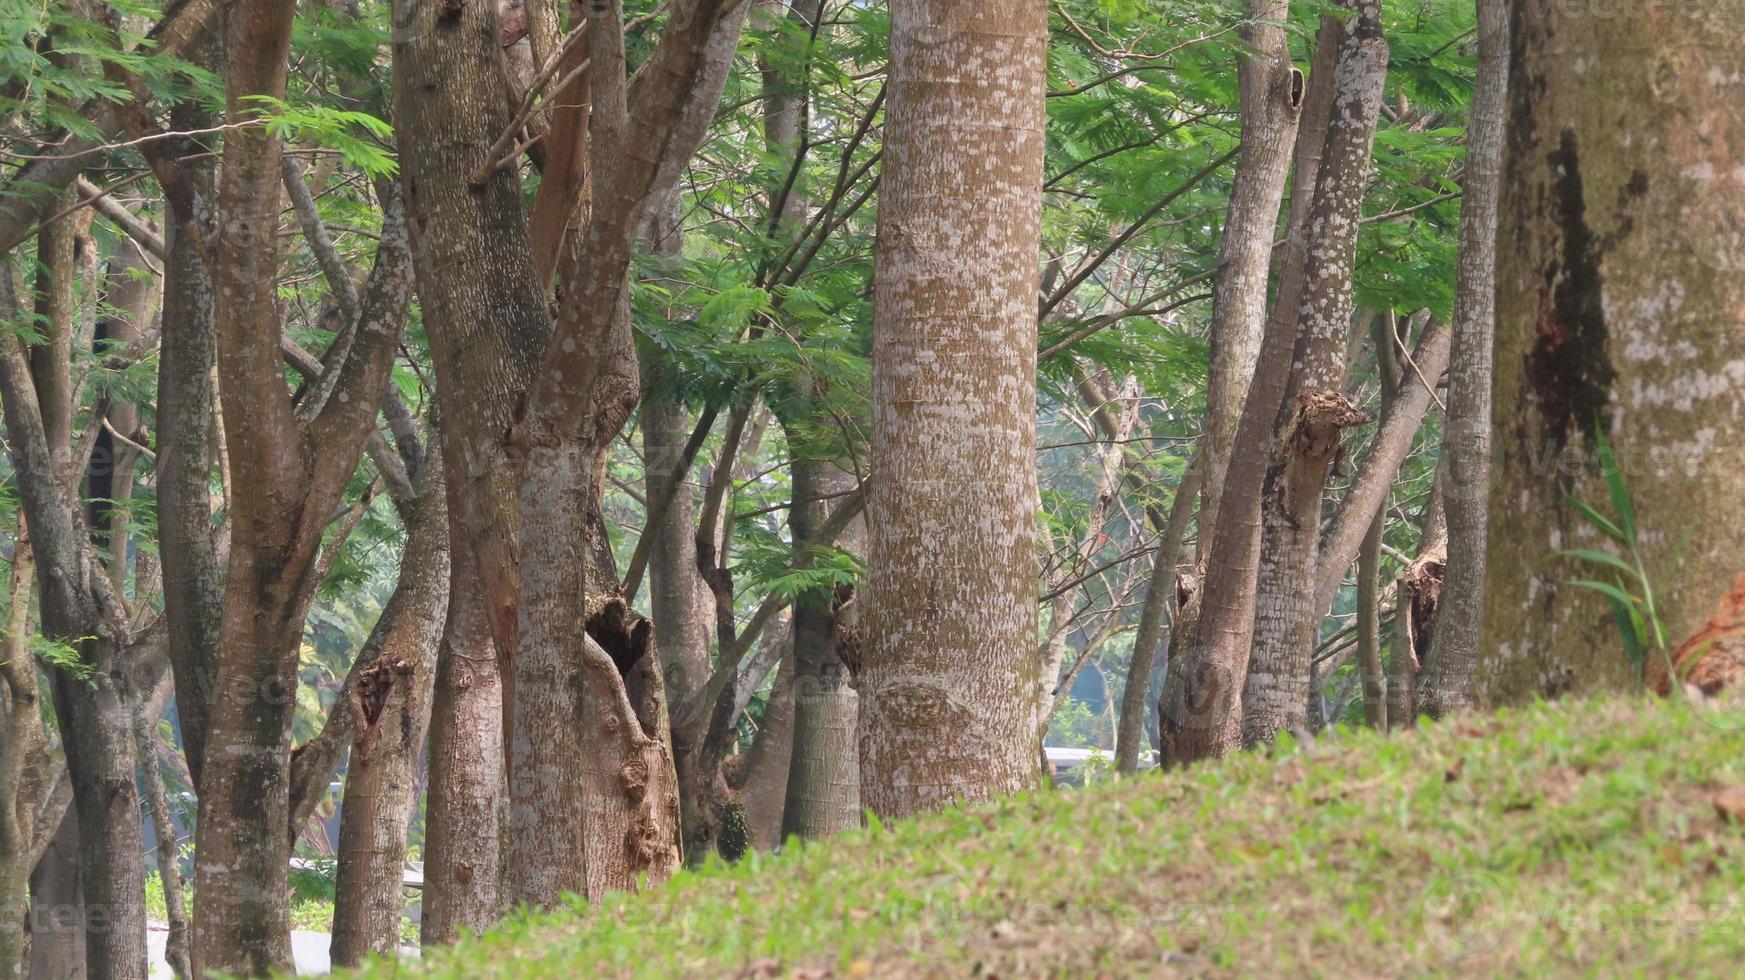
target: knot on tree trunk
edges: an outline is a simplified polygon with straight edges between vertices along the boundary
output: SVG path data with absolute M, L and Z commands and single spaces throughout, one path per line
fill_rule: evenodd
M 384 657 L 360 671 L 358 681 L 350 697 L 349 707 L 353 716 L 356 730 L 356 751 L 359 758 L 367 760 L 372 754 L 379 737 L 379 723 L 389 703 L 394 697 L 399 680 L 412 674 L 416 667 L 406 659 Z
M 1437 549 L 1420 555 L 1401 575 L 1399 587 L 1405 591 L 1408 602 L 1408 615 L 1405 624 L 1413 670 L 1419 669 L 1431 645 L 1438 607 L 1446 570 L 1446 549 Z
M 1286 426 L 1283 443 L 1289 455 L 1303 459 L 1329 459 L 1336 452 L 1343 429 L 1367 423 L 1371 419 L 1351 398 L 1341 392 L 1324 389 L 1299 392 Z

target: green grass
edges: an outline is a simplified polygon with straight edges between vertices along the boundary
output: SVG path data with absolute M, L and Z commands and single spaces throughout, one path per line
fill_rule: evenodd
M 662 889 L 545 916 L 516 916 L 488 935 L 428 954 L 421 965 L 374 964 L 364 975 L 466 977 L 822 975 L 885 976 L 1219 974 L 1471 975 L 1510 974 L 1737 975 L 1745 950 L 1745 830 L 1721 815 L 1716 794 L 1745 786 L 1745 712 L 1709 712 L 1679 703 L 1611 699 L 1554 704 L 1436 726 L 1390 739 L 1350 731 L 1182 772 L 1104 783 L 1083 792 L 1047 792 L 848 834 L 826 844 L 679 876 Z

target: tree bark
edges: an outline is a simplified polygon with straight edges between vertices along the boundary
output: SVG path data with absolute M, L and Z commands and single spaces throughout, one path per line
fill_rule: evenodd
M 374 428 L 412 290 L 411 251 L 397 185 L 381 181 L 374 188 L 383 213 L 382 232 L 357 319 L 344 327 L 352 335 L 328 401 L 300 418 L 284 381 L 280 350 L 283 325 L 277 304 L 282 147 L 268 129 L 249 125 L 227 133 L 218 192 L 220 218 L 212 254 L 219 376 L 230 465 L 232 533 L 222 610 L 218 672 L 224 686 L 212 700 L 201 786 L 194 954 L 196 971 L 260 975 L 290 964 L 288 886 L 291 736 L 303 620 L 319 580 L 322 537 Z M 255 116 L 257 96 L 284 97 L 294 4 L 285 0 L 241 0 L 226 11 L 227 120 L 233 124 Z
M 811 590 L 796 597 L 793 611 L 792 750 L 781 823 L 781 837 L 817 840 L 860 826 L 860 774 L 855 741 L 858 706 L 851 665 L 858 655 L 859 640 L 852 588 Z M 854 487 L 854 476 L 828 463 L 797 457 L 792 462 L 792 501 L 789 522 L 797 549 L 817 540 L 830 510 L 826 498 L 839 496 Z M 835 545 L 851 551 L 864 548 L 860 533 L 839 535 Z
M 1202 490 L 1201 527 L 1216 527 L 1218 503 L 1248 385 L 1253 376 L 1266 320 L 1266 298 L 1274 238 L 1304 92 L 1305 75 L 1292 66 L 1284 27 L 1289 0 L 1249 0 L 1241 35 L 1247 50 L 1238 57 L 1239 112 L 1242 123 L 1242 139 L 1221 243 L 1210 331 L 1210 357 L 1203 438 L 1205 476 Z
M 1505 103 L 1509 70 L 1509 15 L 1504 0 L 1478 0 L 1478 68 L 1469 118 L 1461 217 L 1452 360 L 1443 447 L 1448 529 L 1448 563 L 1437 627 L 1420 686 L 1422 707 L 1435 717 L 1472 704 L 1486 573 L 1491 444 L 1492 348 L 1495 336 L 1497 227 Z
M 352 746 L 341 819 L 331 954 L 334 964 L 352 966 L 371 953 L 392 954 L 398 950 L 408 821 L 415 802 L 417 768 L 430 716 L 432 687 L 449 597 L 450 576 L 448 515 L 439 454 L 427 459 L 418 498 L 401 510 L 407 534 L 398 585 L 359 656 L 355 684 L 348 684 L 343 709 L 351 715 Z
M 1204 467 L 1204 456 L 1197 451 L 1183 476 L 1160 537 L 1135 635 L 1132 659 L 1124 687 L 1116 740 L 1115 765 L 1117 773 L 1128 774 L 1136 772 L 1145 736 L 1145 717 L 1150 701 L 1150 689 L 1158 645 L 1169 610 L 1188 521 L 1193 511 L 1193 501 L 1197 497 Z M 1172 633 L 1180 624 L 1170 623 Z
M 510 426 L 519 392 L 531 375 L 550 330 L 550 318 L 536 276 L 515 168 L 495 168 L 478 188 L 468 182 L 497 136 L 511 121 L 512 108 L 501 87 L 495 8 L 489 4 L 466 4 L 447 14 L 438 2 L 414 2 L 398 8 L 399 29 L 393 43 L 395 116 L 398 121 L 402 175 L 413 232 L 420 299 L 434 366 L 452 542 L 451 600 L 439 658 L 431 736 L 425 903 L 421 933 L 426 943 L 451 941 L 462 931 L 482 931 L 502 913 L 499 810 L 504 806 L 504 657 L 509 649 L 493 641 L 514 614 L 514 583 L 501 541 L 484 540 L 494 529 L 513 528 L 514 473 L 500 450 L 501 435 Z
M 1040 749 L 1036 704 L 1035 352 L 1040 208 L 1045 116 L 1046 5 L 1038 0 L 971 6 L 939 0 L 894 1 L 875 292 L 867 641 L 859 683 L 862 803 L 883 819 L 998 796 L 1035 785 Z
M 1212 526 L 1202 581 L 1194 592 L 1194 621 L 1190 632 L 1171 638 L 1173 653 L 1159 708 L 1161 753 L 1164 764 L 1180 764 L 1223 755 L 1241 744 L 1243 709 L 1242 695 L 1255 628 L 1263 492 L 1272 469 L 1272 448 L 1286 392 L 1290 389 L 1300 319 L 1312 308 L 1303 299 L 1318 266 L 1337 263 L 1338 251 L 1319 247 L 1332 219 L 1342 216 L 1322 190 L 1353 178 L 1340 167 L 1359 167 L 1367 174 L 1369 142 L 1364 134 L 1361 154 L 1341 151 L 1320 121 L 1334 117 L 1336 104 L 1356 111 L 1361 98 L 1344 63 L 1374 48 L 1362 35 L 1329 18 L 1323 22 L 1314 73 L 1310 79 L 1298 135 L 1290 227 L 1277 295 L 1262 340 L 1262 349 L 1237 428 L 1235 452 L 1227 469 L 1216 524 Z M 1345 195 L 1338 206 L 1351 209 L 1341 233 L 1354 237 L 1363 181 L 1356 181 L 1356 202 Z M 1342 125 L 1348 143 L 1364 128 L 1346 117 Z M 1379 21 L 1373 2 L 1357 1 Z M 1343 267 L 1349 273 L 1350 255 L 1344 256 Z M 1322 166 L 1323 152 L 1332 158 Z
M 42 722 L 37 673 L 28 644 L 28 616 L 34 573 L 26 521 L 21 518 L 13 545 L 6 633 L 0 652 L 0 745 L 0 977 L 21 978 L 29 962 L 27 920 L 30 910 L 29 877 L 35 862 L 32 848 L 37 812 L 53 787 L 49 780 L 52 754 Z M 11 269 L 0 269 L 0 274 L 9 274 Z
M 1745 119 L 1736 110 L 1742 77 L 1739 3 L 1659 7 L 1633 18 L 1594 17 L 1557 5 L 1519 5 L 1513 10 L 1506 152 L 1500 201 L 1499 250 L 1512 258 L 1498 265 L 1493 431 L 1496 470 L 1490 493 L 1489 562 L 1474 702 L 1484 706 L 1634 684 L 1636 679 L 1606 599 L 1572 583 L 1578 578 L 1608 578 L 1591 564 L 1549 557 L 1560 550 L 1618 548 L 1570 505 L 1573 496 L 1629 523 L 1671 649 L 1705 622 L 1741 568 L 1745 419 L 1737 409 L 1745 388 L 1745 278 L 1745 196 L 1741 192 Z M 1604 431 L 1633 497 L 1632 521 L 1611 504 L 1596 442 Z
M 1312 592 L 1301 587 L 1316 568 L 1322 502 L 1328 470 L 1342 443 L 1342 430 L 1368 419 L 1342 391 L 1357 234 L 1370 168 L 1371 148 L 1387 72 L 1388 49 L 1381 30 L 1379 2 L 1358 0 L 1340 48 L 1332 117 L 1309 219 L 1311 236 L 1291 379 L 1273 442 L 1273 455 L 1262 489 L 1262 551 L 1256 580 L 1253 642 L 1242 702 L 1242 739 L 1248 746 L 1269 740 L 1278 732 L 1306 724 L 1310 655 L 1315 624 Z

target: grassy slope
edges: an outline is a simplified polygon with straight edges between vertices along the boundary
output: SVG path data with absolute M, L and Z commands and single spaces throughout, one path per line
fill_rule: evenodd
M 1538 973 L 1737 975 L 1745 953 L 1745 830 L 1720 816 L 1716 795 L 1745 785 L 1745 717 L 1633 699 L 1548 705 L 1436 727 L 1389 740 L 1354 732 L 1176 773 L 1067 793 L 1046 793 L 851 834 L 825 845 L 683 876 L 657 891 L 551 917 L 515 919 L 486 937 L 430 954 L 421 968 L 436 976 L 781 975 L 837 976 L 1312 972 L 1356 975 Z M 377 964 L 370 975 L 404 975 L 408 968 Z

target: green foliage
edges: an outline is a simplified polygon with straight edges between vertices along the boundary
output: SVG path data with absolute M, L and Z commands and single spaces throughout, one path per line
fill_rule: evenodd
M 371 179 L 391 176 L 398 170 L 395 160 L 380 144 L 392 135 L 392 126 L 368 113 L 312 104 L 295 106 L 283 100 L 264 95 L 251 95 L 244 98 L 260 106 L 256 118 L 261 119 L 272 136 L 288 143 L 315 142 L 338 150 L 346 165 L 358 169 Z M 355 130 L 362 130 L 365 136 L 358 135 Z
M 1601 476 L 1607 489 L 1611 511 L 1609 515 L 1571 495 L 1568 501 L 1588 524 L 1622 548 L 1624 556 L 1593 549 L 1574 549 L 1557 551 L 1556 556 L 1604 569 L 1611 577 L 1605 581 L 1590 579 L 1572 580 L 1570 584 L 1599 593 L 1608 600 L 1627 655 L 1639 678 L 1645 674 L 1648 657 L 1658 651 L 1671 667 L 1667 632 L 1657 605 L 1654 589 L 1643 563 L 1633 500 L 1614 450 L 1601 427 L 1595 425 L 1595 444 Z

